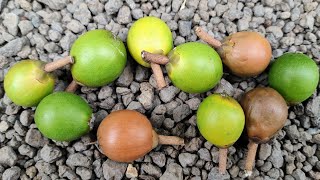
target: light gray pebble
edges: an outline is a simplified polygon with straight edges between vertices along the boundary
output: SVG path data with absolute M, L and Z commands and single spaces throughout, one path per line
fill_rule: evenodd
M 287 23 L 286 23 L 284 27 L 283 28 L 283 32 L 287 33 L 291 32 L 294 28 L 295 27 L 295 23 L 291 21 Z
M 18 26 L 22 35 L 26 35 L 27 34 L 31 31 L 32 31 L 34 27 L 31 21 L 25 20 L 23 20 L 19 22 Z
M 127 107 L 127 109 L 132 110 L 136 110 L 140 112 L 140 113 L 144 113 L 145 111 L 145 110 L 140 102 L 134 101 L 132 101 Z
M 13 147 L 7 146 L 5 146 L 0 149 L 0 164 L 12 167 L 13 166 L 17 163 L 18 158 L 15 151 L 11 148 Z
M 268 32 L 272 33 L 275 37 L 276 38 L 278 39 L 279 38 L 283 37 L 283 33 L 280 27 L 276 26 L 269 26 L 266 30 L 266 32 Z
M 261 5 L 256 5 L 255 7 L 254 5 L 253 11 L 255 16 L 259 17 L 263 17 L 265 12 L 265 10 L 263 6 Z
M 31 146 L 33 147 L 40 148 L 38 147 L 43 147 L 48 141 L 49 140 L 45 139 L 39 131 L 35 129 L 29 129 L 25 137 L 25 142 Z
M 174 121 L 172 119 L 168 118 L 166 118 L 163 122 L 164 127 L 168 129 L 170 129 L 174 127 Z
M 208 179 L 216 179 L 223 180 L 230 179 L 230 176 L 228 172 L 227 172 L 224 174 L 219 173 L 218 167 L 215 167 L 211 169 L 208 175 Z
M 192 22 L 190 21 L 180 21 L 178 22 L 179 26 L 179 31 L 180 35 L 184 37 L 188 36 L 191 32 L 191 30 Z
M 175 122 L 179 122 L 181 121 L 191 114 L 192 112 L 189 106 L 185 104 L 183 104 L 174 109 L 173 114 L 173 119 Z
M 26 176 L 27 174 L 29 178 L 32 178 L 36 176 L 37 172 L 37 170 L 35 166 L 31 166 L 27 168 L 26 169 Z
M 259 159 L 264 160 L 265 160 L 271 155 L 272 151 L 272 146 L 266 143 L 262 144 L 260 146 L 259 156 Z
M 85 28 L 79 21 L 75 20 L 71 20 L 67 25 L 67 28 L 73 32 L 75 33 L 79 33 L 83 31 Z
M 152 159 L 152 160 L 156 165 L 160 167 L 164 167 L 166 163 L 166 158 L 164 153 L 158 152 L 153 152 L 149 154 Z
M 36 162 L 35 166 L 37 169 L 39 173 L 43 173 L 47 175 L 49 175 L 55 172 L 57 171 L 55 170 L 57 170 L 55 165 L 47 163 L 48 162 L 41 161 L 37 161 L 39 162 Z
M 6 8 L 6 5 L 8 1 L 9 0 L 0 0 L 0 12 L 5 6 Z
M 57 147 L 54 147 L 56 146 L 46 144 L 40 151 L 40 156 L 45 162 L 52 163 L 59 159 L 62 155 L 62 154 L 61 150 Z
M 201 159 L 207 161 L 211 161 L 212 160 L 209 150 L 205 148 L 201 148 L 198 152 L 198 154 L 200 158 Z
M 9 168 L 4 171 L 2 177 L 3 180 L 15 180 L 19 179 L 21 171 L 21 169 L 19 167 L 15 166 L 10 168 Z
M 284 161 L 283 156 L 281 149 L 280 144 L 279 142 L 274 141 L 275 143 L 272 149 L 272 152 L 268 159 L 273 165 L 275 168 L 279 168 L 283 166 Z
M 311 117 L 316 117 L 316 118 L 320 117 L 320 96 L 318 96 L 312 99 L 308 102 L 305 110 L 307 115 Z
M 109 0 L 105 5 L 105 9 L 107 14 L 109 15 L 117 13 L 122 6 L 123 5 L 123 1 L 121 0 Z
M 117 18 L 117 22 L 120 24 L 127 24 L 131 22 L 132 20 L 130 8 L 127 6 L 122 6 L 119 11 L 118 14 Z
M 0 132 L 5 133 L 9 128 L 10 127 L 8 122 L 3 120 L 0 122 Z
M 11 57 L 17 54 L 23 47 L 27 42 L 27 40 L 24 36 L 23 38 L 19 38 L 12 40 L 6 44 L 4 46 L 0 47 L 0 54 L 6 57 Z
M 131 65 L 127 65 L 118 79 L 116 83 L 119 86 L 125 87 L 129 87 L 131 83 L 133 80 L 133 75 L 132 70 L 130 66 Z
M 165 180 L 169 179 L 174 180 L 182 180 L 183 178 L 183 173 L 182 168 L 179 164 L 175 163 L 171 163 L 167 166 L 166 170 L 160 178 L 160 180 Z
M 188 153 L 180 153 L 178 157 L 180 163 L 182 167 L 192 166 L 197 162 L 198 158 L 198 156 L 194 154 Z
M 286 131 L 288 136 L 291 140 L 298 139 L 300 136 L 300 134 L 298 130 L 296 125 L 291 125 L 286 127 L 285 126 L 285 131 Z
M 63 9 L 66 5 L 67 4 L 67 0 L 60 0 L 62 1 L 58 0 L 37 0 L 40 2 L 46 5 L 50 8 L 54 10 L 59 10 Z
M 182 20 L 187 21 L 191 20 L 194 16 L 194 10 L 192 9 L 187 8 L 180 10 L 178 13 L 179 18 Z
M 59 166 L 58 170 L 60 178 L 61 177 L 65 177 L 69 179 L 78 179 L 77 175 L 76 174 L 70 167 L 64 165 L 60 165 L 62 166 Z
M 147 110 L 152 108 L 153 107 L 154 97 L 153 87 L 147 82 L 145 82 L 140 84 L 140 89 L 141 93 L 137 98 L 138 101 L 143 105 L 144 109 L 146 109 Z
M 77 38 L 78 37 L 71 32 L 70 31 L 66 31 L 64 35 L 60 41 L 60 46 L 64 49 L 62 50 L 69 51 L 71 47 L 71 46 L 73 43 Z
M 172 7 L 172 11 L 174 12 L 178 12 L 183 1 L 184 0 L 172 0 L 172 5 L 171 3 Z
M 200 100 L 199 98 L 192 98 L 188 100 L 187 99 L 186 104 L 188 104 L 191 110 L 197 110 L 201 101 Z
M 304 172 L 300 169 L 296 169 L 292 174 L 292 175 L 295 179 L 296 180 L 302 180 L 306 179 L 306 176 Z
M 88 25 L 92 17 L 91 16 L 91 12 L 90 12 L 86 3 L 82 3 L 80 4 L 79 5 L 79 6 L 75 11 L 73 15 L 73 17 L 78 20 L 79 20 L 82 25 Z
M 77 153 L 69 155 L 66 161 L 66 164 L 71 167 L 77 166 L 84 167 L 90 167 L 92 162 L 91 163 L 91 158 L 88 157 L 80 153 Z
M 133 19 L 137 19 L 135 20 L 142 18 L 143 16 L 143 11 L 140 9 L 133 9 L 131 12 Z
M 222 78 L 219 83 L 214 89 L 214 92 L 217 93 L 221 93 L 226 94 L 230 96 L 234 96 L 233 95 L 235 91 L 231 83 L 226 80 L 223 78 Z
M 77 167 L 76 170 L 76 174 L 78 174 L 81 178 L 83 180 L 88 180 L 92 178 L 92 170 L 89 169 L 84 167 Z
M 152 165 L 154 164 L 148 163 L 143 163 L 141 166 L 141 170 L 145 172 L 147 174 L 155 177 L 158 178 L 162 175 L 161 169 L 159 167 Z
M 127 166 L 127 164 L 125 163 L 121 163 L 115 162 L 109 159 L 107 159 L 103 164 L 102 166 L 104 178 L 107 179 L 120 179 L 124 176 Z
M 196 136 L 197 135 L 197 131 L 195 127 L 191 125 L 190 125 L 187 130 L 186 130 L 184 135 L 186 136 L 184 137 L 191 138 L 192 138 Z
M 174 86 L 169 86 L 164 88 L 160 91 L 159 95 L 161 100 L 165 103 L 167 103 L 171 101 L 180 91 L 179 89 Z
M 12 13 L 6 13 L 4 16 L 3 21 L 3 25 L 7 28 L 8 32 L 14 36 L 16 36 L 18 32 L 18 28 L 19 18 L 16 14 Z
M 29 158 L 33 158 L 36 154 L 36 149 L 26 144 L 22 144 L 18 149 L 18 150 L 21 155 L 28 156 Z
M 262 165 L 260 169 L 262 170 L 260 171 L 267 172 L 272 168 L 272 163 L 268 161 L 266 162 Z

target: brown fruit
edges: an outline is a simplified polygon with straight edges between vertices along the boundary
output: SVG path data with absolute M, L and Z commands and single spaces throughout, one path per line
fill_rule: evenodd
M 122 162 L 131 162 L 145 155 L 159 144 L 166 144 L 183 145 L 183 139 L 177 137 L 165 136 L 158 135 L 153 129 L 151 124 L 147 117 L 138 112 L 131 110 L 119 110 L 111 113 L 103 120 L 99 126 L 97 134 L 98 140 L 99 145 L 102 152 L 104 154 L 109 158 L 115 161 Z
M 221 46 L 217 49 L 224 63 L 234 74 L 242 77 L 246 77 L 255 76 L 259 74 L 264 71 L 269 64 L 271 59 L 272 52 L 270 44 L 267 39 L 262 36 L 256 32 L 238 32 L 231 35 L 224 39 Z
M 259 87 L 254 89 L 253 89 L 246 93 L 241 100 L 241 104 L 244 110 L 246 119 L 246 127 L 249 138 L 253 141 L 257 143 L 262 143 L 267 141 L 275 135 L 284 125 L 287 118 L 288 112 L 288 108 L 286 103 L 283 97 L 275 90 L 271 88 L 265 88 Z

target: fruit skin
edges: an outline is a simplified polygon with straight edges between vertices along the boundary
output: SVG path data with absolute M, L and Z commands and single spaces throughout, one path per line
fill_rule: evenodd
M 127 39 L 127 43 L 129 51 L 133 58 L 141 65 L 146 67 L 150 67 L 150 64 L 144 61 L 141 56 L 141 52 L 144 50 L 153 53 L 167 55 L 173 47 L 173 42 L 172 35 L 171 31 L 165 22 L 160 19 L 156 17 L 143 17 L 138 20 L 133 24 L 129 30 Z
M 39 104 L 36 110 L 34 119 L 37 126 L 39 130 L 42 134 L 48 138 L 59 141 L 71 141 L 79 138 L 89 132 L 90 128 L 89 123 L 92 114 L 92 110 L 90 107 L 81 97 L 71 93 L 65 92 L 56 92 L 49 95 L 42 100 Z
M 4 89 L 7 95 L 15 104 L 26 107 L 30 107 L 35 106 L 46 96 L 53 92 L 54 87 L 55 83 L 55 79 L 53 75 L 44 71 L 43 69 L 44 65 L 44 62 L 37 60 L 22 60 L 11 67 L 6 75 L 4 79 Z
M 149 120 L 145 116 L 138 112 L 131 110 L 119 110 L 111 113 L 102 121 L 98 128 L 97 136 L 100 148 L 105 155 L 109 158 L 115 161 L 122 162 L 131 162 L 143 156 L 147 153 L 152 150 L 153 146 L 153 129 L 151 124 Z
M 72 75 L 75 80 L 81 84 L 90 87 L 96 87 L 103 86 L 110 83 L 120 76 L 126 64 L 126 60 L 127 56 L 125 47 L 122 41 L 117 37 L 113 35 L 110 31 L 104 30 L 91 30 L 82 35 L 76 40 L 72 46 L 70 54 L 74 57 L 75 61 L 71 68 Z
M 244 113 L 240 105 L 236 100 L 231 97 L 224 95 L 216 94 L 212 94 L 203 100 L 198 109 L 197 114 L 197 125 L 200 132 L 204 138 L 213 144 L 220 148 L 226 148 L 232 145 L 240 136 L 243 130 L 245 122 L 245 118 Z
M 311 96 L 315 90 L 318 84 L 319 80 L 319 69 L 315 62 L 310 58 L 308 56 L 301 53 L 285 53 L 285 54 L 276 59 L 274 63 L 271 66 L 269 73 L 268 81 L 270 86 L 279 92 L 285 99 L 289 104 L 297 104 L 305 100 Z
M 170 52 L 168 56 L 170 60 L 166 67 L 168 75 L 171 80 L 173 84 L 183 91 L 190 93 L 202 93 L 207 91 L 213 88 L 220 80 L 223 74 L 223 68 L 221 60 L 217 52 L 209 46 L 205 44 L 197 42 L 190 42 L 179 45 Z
M 246 121 L 246 125 L 247 133 L 249 138 L 256 143 L 262 143 L 266 142 L 276 134 L 284 125 L 287 119 L 288 113 L 288 108 L 286 103 L 282 96 L 275 90 L 271 88 L 258 87 L 251 90 L 244 94 L 241 100 L 241 105 L 245 113 Z
M 270 62 L 272 54 L 271 46 L 267 39 L 262 36 L 256 32 L 247 32 L 238 32 L 231 35 L 226 38 L 222 43 L 222 46 L 218 50 L 223 62 L 232 72 L 234 74 L 241 77 L 250 77 L 258 75 L 266 69 Z

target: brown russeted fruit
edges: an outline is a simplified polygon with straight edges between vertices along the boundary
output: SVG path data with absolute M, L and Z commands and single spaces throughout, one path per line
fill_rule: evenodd
M 131 162 L 145 155 L 159 144 L 182 145 L 184 144 L 184 140 L 178 137 L 170 136 L 165 136 L 159 135 L 154 131 L 150 122 L 147 117 L 140 113 L 136 111 L 130 110 L 119 110 L 111 113 L 102 121 L 98 128 L 97 136 L 98 138 L 98 143 L 102 153 L 112 160 L 120 162 Z
M 249 138 L 248 153 L 246 161 L 246 173 L 249 177 L 251 175 L 256 153 L 258 144 L 267 142 L 283 127 L 287 119 L 288 113 L 288 108 L 286 102 L 282 96 L 275 90 L 271 88 L 265 87 L 259 87 L 253 89 L 249 91 L 242 97 L 241 101 L 241 105 L 244 111 L 246 120 L 245 124 L 247 132 Z
M 227 37 L 221 42 L 215 39 L 205 32 L 198 26 L 196 29 L 196 34 L 203 40 L 215 48 L 218 52 L 223 62 L 231 71 L 234 74 L 241 77 L 250 77 L 258 75 L 266 69 L 270 62 L 272 54 L 271 46 L 267 39 L 257 32 L 252 32 L 246 31 L 234 33 Z

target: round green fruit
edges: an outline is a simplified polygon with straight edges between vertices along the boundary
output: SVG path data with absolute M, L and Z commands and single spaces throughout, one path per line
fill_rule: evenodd
M 214 49 L 207 45 L 202 43 L 196 42 L 188 42 L 190 43 L 185 43 L 178 46 L 171 51 L 168 56 L 169 58 L 169 62 L 166 66 L 169 78 L 171 79 L 172 83 L 180 89 L 186 92 L 191 93 L 202 93 L 207 91 L 211 89 L 218 83 L 221 78 L 223 74 L 223 69 L 222 62 L 218 54 Z
M 89 132 L 90 128 L 89 124 L 91 119 L 92 114 L 92 110 L 90 107 L 81 97 L 71 93 L 65 92 L 56 92 L 49 95 L 42 100 L 39 104 L 36 110 L 35 115 L 35 122 L 40 132 L 45 136 L 51 139 L 59 141 L 71 141 L 79 138 Z
M 53 75 L 44 71 L 43 69 L 45 63 L 41 61 L 37 60 L 24 60 L 17 63 L 11 67 L 5 76 L 4 81 L 4 89 L 7 95 L 15 104 L 26 107 L 30 107 L 35 106 L 46 96 L 53 92 L 55 81 L 55 79 Z
M 173 48 L 173 44 L 172 35 L 171 31 L 164 21 L 156 17 L 145 17 L 138 20 L 133 24 L 129 30 L 127 39 L 127 43 L 129 51 L 133 58 L 141 65 L 146 67 L 150 67 L 150 64 L 144 61 L 141 56 L 141 52 L 144 50 L 150 53 L 161 54 L 166 55 Z
M 70 54 L 74 58 L 75 62 L 71 68 L 71 72 L 74 79 L 79 83 L 86 86 L 91 87 L 96 87 L 103 86 L 110 83 L 120 76 L 126 64 L 126 60 L 127 56 L 125 47 L 122 41 L 117 37 L 113 35 L 110 31 L 104 30 L 91 30 L 82 35 L 76 40 L 72 46 Z
M 243 109 L 237 101 L 231 97 L 223 95 L 217 94 L 212 94 L 203 100 L 198 109 L 197 114 L 197 125 L 200 132 L 206 140 L 220 148 L 226 148 L 234 144 L 240 136 L 243 130 L 245 122 L 245 117 Z
M 314 61 L 306 55 L 299 53 L 286 53 L 275 60 L 275 61 L 271 66 L 269 73 L 268 81 L 270 86 L 279 92 L 289 104 L 296 104 L 301 102 L 305 100 L 311 96 L 315 90 L 318 84 L 319 80 L 319 71 L 318 67 Z

